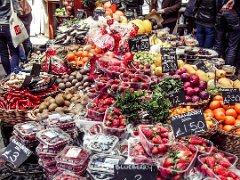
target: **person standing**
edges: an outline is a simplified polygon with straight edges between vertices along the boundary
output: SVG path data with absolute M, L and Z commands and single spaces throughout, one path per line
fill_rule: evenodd
M 181 0 L 151 0 L 151 11 L 153 10 L 157 10 L 157 12 L 161 14 L 163 19 L 164 19 L 163 24 L 162 22 L 163 27 L 167 27 L 170 29 L 170 33 L 172 33 L 176 25 L 178 18 L 178 12 L 181 7 Z
M 239 63 L 237 62 L 236 62 L 239 45 L 240 39 L 240 1 L 238 0 L 217 0 L 217 8 L 218 12 L 216 20 L 216 30 L 217 32 L 216 37 L 216 41 L 214 46 L 214 50 L 218 51 L 219 56 L 224 58 L 225 59 L 225 63 L 228 65 L 237 66 L 235 65 Z
M 198 0 L 189 0 L 186 6 L 186 11 L 185 9 L 184 15 L 186 20 L 186 24 L 188 25 L 187 29 L 187 33 L 190 34 L 192 34 L 193 30 L 195 26 L 195 21 L 196 5 L 196 1 Z
M 9 23 L 9 19 L 11 15 L 11 1 L 12 1 L 13 7 L 13 8 L 19 15 L 22 14 L 22 9 L 20 8 L 18 0 L 4 0 L 0 0 L 0 51 L 1 61 L 6 74 L 7 75 L 9 75 L 14 69 L 18 69 L 19 65 L 19 59 L 18 48 L 16 48 L 13 46 L 12 39 L 10 31 Z M 10 51 L 11 58 L 12 58 L 10 63 L 9 54 L 9 53 Z
M 24 54 L 21 47 L 19 47 L 19 51 L 20 57 L 23 62 L 25 62 L 32 48 L 32 44 L 30 40 L 30 27 L 32 20 L 32 9 L 27 0 L 18 0 L 21 8 L 22 8 L 23 12 L 23 14 L 18 17 L 22 20 L 22 21 L 27 31 L 29 37 L 23 42 Z
M 196 36 L 199 43 L 199 47 L 204 48 L 212 48 L 214 44 L 215 38 L 215 23 L 217 12 L 216 4 L 216 0 L 197 0 L 196 3 L 196 13 L 195 17 L 196 29 Z

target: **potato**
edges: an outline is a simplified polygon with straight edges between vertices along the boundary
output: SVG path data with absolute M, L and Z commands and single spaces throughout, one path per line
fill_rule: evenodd
M 70 101 L 64 101 L 64 105 L 66 106 L 70 106 Z
M 62 107 L 57 107 L 55 110 L 55 111 L 60 113 L 64 112 L 64 108 Z
M 74 102 L 78 100 L 78 97 L 72 97 L 70 101 L 70 102 Z
M 55 103 L 54 103 L 50 104 L 50 105 L 48 109 L 49 111 L 53 111 L 59 106 Z
M 41 103 L 39 107 L 39 111 L 40 113 L 43 112 L 44 109 L 47 109 L 47 107 L 45 103 Z
M 61 94 L 59 95 L 58 95 L 55 97 L 56 103 L 59 107 L 60 106 L 64 105 L 64 99 L 62 94 Z
M 55 103 L 56 102 L 54 98 L 51 98 L 49 101 L 50 105 L 52 103 Z

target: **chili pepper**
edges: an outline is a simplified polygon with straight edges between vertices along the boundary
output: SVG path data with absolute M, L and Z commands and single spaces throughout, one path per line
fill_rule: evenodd
M 52 86 L 53 90 L 53 91 L 57 91 L 57 86 L 55 85 Z
M 20 97 L 14 97 L 10 99 L 7 100 L 10 100 L 10 103 L 14 103 L 12 102 L 16 101 L 20 99 Z
M 35 100 L 35 101 L 39 100 L 38 97 L 35 96 L 29 93 L 25 94 L 25 96 L 27 96 L 33 100 Z
M 10 109 L 16 109 L 16 103 L 14 103 L 10 105 Z

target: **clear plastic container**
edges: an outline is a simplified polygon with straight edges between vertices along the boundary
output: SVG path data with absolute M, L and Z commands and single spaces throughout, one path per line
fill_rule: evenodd
M 94 154 L 90 159 L 90 161 L 88 165 L 88 169 L 91 171 L 95 171 L 100 172 L 109 173 L 113 174 L 114 172 L 114 165 L 124 164 L 123 163 L 125 162 L 125 158 L 124 158 L 120 156 L 111 155 L 101 154 Z
M 155 126 L 153 125 L 139 125 L 138 130 L 139 128 L 139 133 L 140 141 L 145 150 L 146 153 L 150 156 L 163 156 L 167 151 L 169 146 L 172 142 L 173 139 L 171 129 L 169 125 L 164 125 L 160 124 L 158 125 L 166 130 L 168 130 L 167 132 L 163 131 L 161 133 L 161 129 L 158 129 L 158 135 L 160 135 L 162 140 L 162 143 L 157 144 L 149 141 L 145 135 L 144 136 L 143 129 L 146 128 L 152 128 Z M 162 138 L 164 134 L 164 136 L 166 137 Z
M 95 82 L 95 87 L 98 93 L 99 92 L 106 92 L 108 87 L 109 87 L 108 82 L 110 78 L 105 77 L 101 78 L 103 77 L 99 78 L 98 78 L 94 80 Z
M 185 143 L 187 147 L 193 150 L 194 150 L 194 147 L 198 149 L 198 153 L 201 154 L 210 154 L 213 150 L 214 149 L 215 149 L 212 142 L 206 139 L 196 136 L 192 136 L 188 137 L 184 137 L 179 139 L 179 142 L 181 142 Z M 198 144 L 196 141 L 193 143 L 191 143 L 191 138 L 197 138 L 195 139 L 200 140 Z M 202 140 L 202 144 L 201 142 Z
M 56 127 L 61 129 L 64 130 L 74 129 L 76 126 L 76 125 L 72 116 L 68 115 L 53 114 L 49 115 L 47 122 L 47 127 L 50 128 L 54 128 Z
M 30 121 L 26 122 L 17 124 L 14 126 L 14 130 L 18 136 L 19 136 L 23 139 L 28 140 L 35 140 L 36 134 L 38 132 L 44 128 L 38 123 L 34 121 Z
M 118 137 L 111 135 L 98 134 L 93 136 L 92 136 L 88 139 L 84 140 L 84 146 L 93 153 L 104 153 L 108 154 L 112 152 L 115 147 L 117 146 L 119 141 Z
M 107 119 L 108 115 L 110 115 L 110 114 L 114 116 L 117 115 L 115 116 L 121 115 L 120 113 L 118 114 L 114 113 L 114 110 L 112 110 L 116 107 L 111 107 L 106 110 L 103 122 L 103 132 L 104 134 L 108 134 L 116 136 L 120 138 L 122 138 L 126 137 L 126 123 L 125 125 L 126 120 L 125 117 L 124 125 L 118 124 L 119 128 L 109 127 L 106 125 L 109 121 L 109 119 Z M 115 118 L 114 120 L 116 120 Z
M 64 171 L 65 172 L 60 172 L 56 174 L 53 178 L 53 180 L 88 180 L 84 177 L 78 176 L 72 173 Z
M 159 159 L 157 163 L 159 168 L 159 171 L 162 177 L 162 178 L 169 179 L 183 179 L 185 173 L 188 173 L 194 166 L 197 159 L 197 154 L 199 153 L 195 152 L 197 153 L 193 153 L 193 157 L 191 162 L 187 163 L 179 163 L 186 167 L 182 169 L 185 169 L 183 170 L 177 170 L 176 168 L 172 168 L 171 165 L 168 167 L 164 167 L 164 163 L 166 159 L 167 157 L 168 159 L 168 155 L 164 155 L 163 157 Z M 174 150 L 176 150 L 176 149 L 173 144 L 171 148 Z M 176 145 L 180 146 L 179 145 L 184 147 L 184 145 L 178 144 Z M 172 153 L 172 150 L 171 150 L 167 153 Z
M 55 157 L 57 154 L 63 150 L 64 146 L 56 148 L 49 147 L 43 144 L 39 144 L 36 148 L 36 152 L 39 156 L 44 157 L 48 157 L 52 158 L 50 157 Z
M 47 175 L 53 176 L 54 175 L 58 172 L 58 170 L 55 165 L 53 166 L 48 167 L 44 167 L 41 163 L 40 161 L 39 165 L 43 166 L 45 171 L 46 171 Z
M 125 74 L 120 74 L 120 76 L 119 76 L 122 81 L 126 83 L 126 82 L 130 84 L 130 87 L 135 89 L 136 90 L 140 90 L 138 89 L 144 90 L 148 90 L 150 87 L 151 81 L 149 77 L 145 75 L 137 74 L 129 74 L 123 73 Z
M 71 141 L 71 139 L 69 135 L 62 130 L 58 128 L 50 128 L 41 131 L 37 133 L 37 139 L 43 144 L 48 146 L 48 148 L 58 149 L 58 148 L 67 144 Z
M 68 164 L 70 166 L 80 166 L 84 165 L 87 161 L 89 157 L 89 154 L 84 148 L 75 146 L 66 146 L 63 151 L 56 156 L 56 159 L 57 163 L 66 164 Z
M 114 178 L 114 174 L 106 173 L 95 171 L 93 171 L 87 170 L 88 174 L 88 177 L 92 180 L 113 180 Z
M 47 157 L 40 157 L 39 160 L 45 168 L 46 167 L 57 165 L 55 164 L 57 163 L 54 157 L 49 157 L 51 158 Z
M 25 140 L 18 136 L 14 134 L 14 131 L 13 133 L 14 135 L 9 139 L 12 141 L 14 139 L 18 141 L 28 147 L 34 147 L 38 146 L 39 142 L 36 140 Z

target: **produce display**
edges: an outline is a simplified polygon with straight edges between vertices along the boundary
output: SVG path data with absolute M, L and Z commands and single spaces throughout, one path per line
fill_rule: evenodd
M 59 25 L 55 39 L 47 44 L 45 49 L 34 53 L 18 74 L 14 73 L 0 81 L 0 119 L 3 125 L 10 124 L 13 128 L 11 134 L 10 141 L 15 140 L 24 145 L 32 151 L 31 157 L 13 170 L 6 160 L 2 155 L 7 172 L 14 173 L 34 159 L 38 166 L 42 168 L 43 177 L 48 180 L 116 180 L 117 167 L 114 171 L 114 165 L 124 165 L 137 168 L 151 166 L 156 167 L 156 172 L 144 168 L 146 174 L 156 173 L 156 180 L 240 180 L 240 85 L 240 80 L 234 76 L 235 68 L 225 64 L 223 59 L 218 58 L 216 51 L 195 47 L 199 44 L 192 35 L 179 36 L 170 34 L 167 29 L 159 29 L 160 25 L 152 16 L 150 19 L 129 17 L 130 12 L 125 12 L 125 8 L 119 9 L 127 2 L 103 1 L 97 1 L 93 16 L 82 19 L 72 17 L 74 4 L 72 0 L 64 0 L 64 9 L 56 9 L 56 17 L 69 19 Z M 126 178 L 136 171 L 130 168 L 124 170 Z M 28 173 L 25 179 L 31 179 Z

